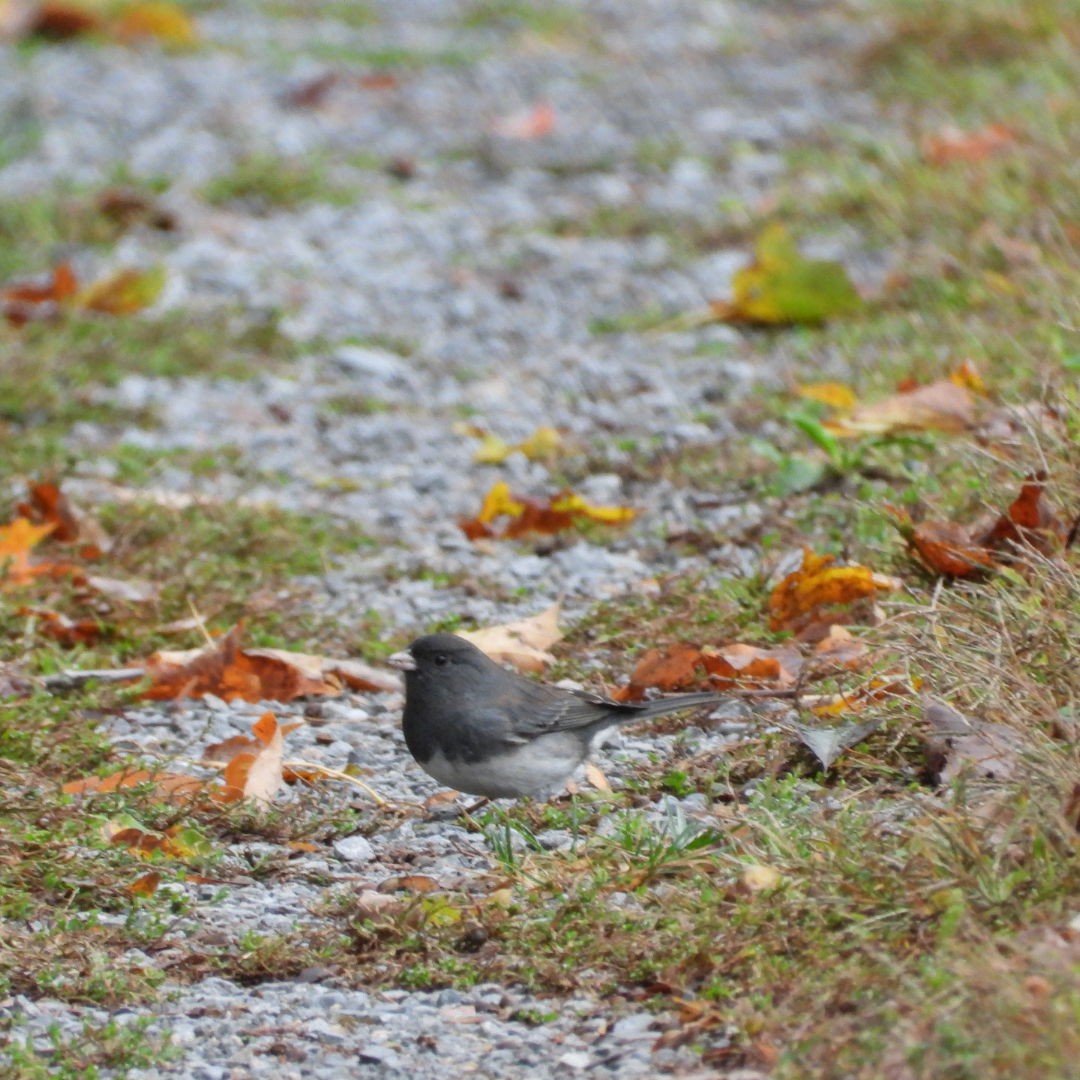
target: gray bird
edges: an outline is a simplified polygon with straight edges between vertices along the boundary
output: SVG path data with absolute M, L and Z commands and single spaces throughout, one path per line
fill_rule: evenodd
M 389 659 L 391 664 L 405 672 L 406 697 L 403 718 L 404 739 L 412 755 L 424 770 L 442 784 L 459 791 L 491 798 L 547 795 L 560 789 L 588 756 L 597 735 L 615 725 L 693 707 L 718 704 L 724 697 L 716 693 L 692 693 L 640 703 L 621 703 L 593 693 L 567 690 L 539 683 L 505 670 L 471 643 L 450 633 L 423 636 Z

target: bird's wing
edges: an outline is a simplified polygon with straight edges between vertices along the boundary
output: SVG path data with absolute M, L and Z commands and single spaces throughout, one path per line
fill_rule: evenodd
M 546 733 L 577 730 L 619 722 L 641 712 L 642 705 L 618 703 L 600 695 L 582 691 L 571 691 L 539 684 L 532 684 L 527 688 L 522 686 L 515 710 L 515 731 L 526 737 L 535 737 Z
M 598 728 L 706 704 L 717 704 L 723 695 L 712 693 L 684 694 L 646 702 L 619 702 L 602 695 L 585 691 L 570 691 L 537 683 L 524 682 L 515 685 L 512 726 L 515 735 L 528 739 L 550 732 L 578 730 L 593 727 Z

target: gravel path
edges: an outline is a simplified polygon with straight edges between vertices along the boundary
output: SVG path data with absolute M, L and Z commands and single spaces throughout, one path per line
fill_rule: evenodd
M 784 383 L 784 348 L 722 326 L 682 334 L 594 333 L 595 323 L 658 307 L 676 313 L 721 295 L 746 253 L 721 241 L 739 207 L 761 207 L 784 169 L 784 151 L 837 129 L 879 124 L 874 104 L 845 77 L 859 33 L 819 4 L 770 5 L 680 0 L 574 3 L 583 19 L 550 38 L 524 31 L 511 20 L 467 20 L 479 5 L 437 0 L 380 2 L 372 25 L 350 28 L 331 19 L 272 17 L 253 4 L 230 1 L 198 16 L 206 47 L 186 56 L 114 47 L 52 46 L 21 56 L 0 48 L 0 121 L 10 126 L 32 117 L 43 136 L 30 155 L 0 170 L 0 198 L 35 193 L 55 182 L 102 183 L 117 173 L 167 177 L 176 233 L 129 232 L 109 258 L 119 265 L 164 262 L 170 274 L 163 307 L 284 314 L 283 329 L 305 347 L 293 375 L 245 381 L 126 379 L 108 398 L 154 409 L 161 425 L 123 437 L 152 450 L 236 448 L 244 475 L 205 480 L 168 466 L 155 479 L 160 488 L 226 500 L 242 497 L 339 516 L 373 541 L 310 584 L 320 607 L 344 621 L 374 611 L 393 629 L 418 633 L 451 613 L 483 624 L 532 613 L 564 595 L 568 623 L 598 600 L 696 562 L 723 576 L 753 557 L 738 540 L 758 519 L 754 506 L 718 505 L 714 492 L 621 478 L 633 441 L 668 450 L 724 445 L 757 387 Z M 479 1077 L 707 1075 L 690 1049 L 653 1049 L 665 1017 L 585 999 L 547 1003 L 503 986 L 428 993 L 341 990 L 327 971 L 290 981 L 245 988 L 211 978 L 142 1009 L 112 1011 L 20 999 L 9 1003 L 39 1040 L 52 1023 L 71 1034 L 83 1023 L 154 1015 L 153 1032 L 172 1032 L 174 1060 L 133 1075 L 200 1077 Z M 482 838 L 451 821 L 408 821 L 292 861 L 288 877 L 188 888 L 191 907 L 174 931 L 185 936 L 280 932 L 313 921 L 325 879 L 373 885 L 408 866 L 448 884 L 481 879 L 494 862 Z M 498 468 L 473 464 L 476 442 L 460 432 L 465 419 L 516 442 L 540 425 L 556 426 L 581 448 L 574 487 L 592 500 L 632 504 L 643 511 L 624 536 L 601 545 L 580 540 L 541 556 L 512 545 L 473 547 L 456 528 L 500 477 L 518 491 L 552 491 L 547 468 L 517 455 Z M 291 755 L 370 768 L 385 795 L 418 801 L 438 790 L 409 760 L 398 731 L 400 696 L 385 693 L 321 705 L 291 740 Z M 199 189 L 255 153 L 322 161 L 328 182 L 358 193 L 342 206 L 317 200 L 292 210 L 205 204 Z M 119 717 L 116 739 L 152 751 L 175 752 L 246 730 L 261 709 L 209 701 Z M 84 424 L 71 437 L 83 463 L 74 491 L 109 493 L 110 467 L 92 453 L 116 436 Z M 494 125 L 541 102 L 554 107 L 555 131 L 535 141 L 496 135 Z M 672 553 L 661 538 L 670 530 L 719 529 L 734 539 L 705 557 Z M 668 751 L 676 736 L 637 736 L 604 761 L 613 783 L 649 751 Z M 820 236 L 812 252 L 842 257 L 865 278 L 879 268 L 851 234 Z M 708 751 L 739 730 L 743 712 L 734 705 L 719 726 L 680 733 L 681 746 Z M 394 50 L 420 57 L 386 86 L 357 57 Z M 701 803 L 664 799 L 647 813 L 694 817 Z M 343 395 L 371 403 L 360 415 L 333 408 Z M 326 74 L 338 73 L 313 104 L 297 103 Z M 537 1027 L 514 1018 L 532 1009 L 559 1017 Z M 299 706 L 277 710 L 283 723 L 303 713 Z M 684 239 L 717 236 L 689 252 Z M 236 860 L 263 855 L 251 844 Z

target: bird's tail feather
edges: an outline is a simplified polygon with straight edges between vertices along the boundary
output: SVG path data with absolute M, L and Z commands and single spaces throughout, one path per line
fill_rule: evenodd
M 725 695 L 715 692 L 700 692 L 683 694 L 644 702 L 634 715 L 638 717 L 656 716 L 679 710 L 697 707 L 708 704 L 717 705 L 726 699 Z M 627 716 L 626 720 L 632 720 L 634 716 Z

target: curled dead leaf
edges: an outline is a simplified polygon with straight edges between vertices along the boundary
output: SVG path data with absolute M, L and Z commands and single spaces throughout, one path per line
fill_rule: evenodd
M 551 535 L 589 521 L 607 525 L 624 525 L 635 517 L 636 511 L 629 507 L 592 505 L 580 496 L 568 491 L 563 491 L 543 502 L 514 495 L 505 481 L 499 481 L 489 489 L 478 516 L 459 522 L 460 527 L 469 539 L 516 539 L 534 533 Z M 505 519 L 497 530 L 493 525 L 501 519 Z
M 561 609 L 561 600 L 537 615 L 514 622 L 472 631 L 458 631 L 457 635 L 472 643 L 497 662 L 509 663 L 521 671 L 539 673 L 555 659 L 546 649 L 563 638 L 563 634 L 558 625 L 558 619 Z
M 804 550 L 802 566 L 785 577 L 774 589 L 769 599 L 770 627 L 773 631 L 788 630 L 803 633 L 816 626 L 826 627 L 837 621 L 851 622 L 854 614 L 851 607 L 861 601 L 871 600 L 880 593 L 902 589 L 902 582 L 897 578 L 877 573 L 859 564 L 835 565 L 836 557 L 832 555 L 818 555 L 807 546 Z

